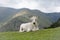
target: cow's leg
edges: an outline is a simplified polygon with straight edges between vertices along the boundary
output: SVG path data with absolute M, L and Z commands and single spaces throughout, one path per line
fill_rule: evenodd
M 24 29 L 21 27 L 19 31 L 20 32 L 24 32 Z
M 29 32 L 32 30 L 30 29 L 25 30 L 28 32 Z
M 38 26 L 36 29 L 37 30 L 39 30 Z
M 36 27 L 33 27 L 32 31 L 36 31 Z
M 36 31 L 36 29 L 32 29 L 32 31 Z

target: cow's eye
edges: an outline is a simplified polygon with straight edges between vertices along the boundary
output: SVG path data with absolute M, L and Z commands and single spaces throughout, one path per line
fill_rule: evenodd
M 35 21 L 33 24 L 35 25 Z

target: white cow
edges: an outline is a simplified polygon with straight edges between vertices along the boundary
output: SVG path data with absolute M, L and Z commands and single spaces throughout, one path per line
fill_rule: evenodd
M 37 18 L 38 17 L 34 16 L 31 18 L 29 19 L 33 21 L 32 22 L 24 23 L 20 25 L 20 29 L 19 32 L 23 32 L 26 31 L 26 32 L 39 30 L 37 22 Z

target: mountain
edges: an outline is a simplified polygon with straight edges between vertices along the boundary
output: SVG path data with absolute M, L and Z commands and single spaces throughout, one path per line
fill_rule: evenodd
M 55 13 L 51 13 L 45 14 L 50 17 L 51 17 L 51 18 L 55 23 L 60 17 L 60 12 L 53 12 Z
M 4 24 L 3 23 L 8 21 L 18 10 L 10 8 L 4 7 L 0 7 L 0 26 Z
M 0 32 L 5 31 L 18 31 L 20 27 L 21 22 L 22 23 L 25 23 L 31 21 L 28 19 L 32 16 L 38 16 L 39 19 L 38 20 L 39 28 L 49 27 L 55 20 L 54 21 L 52 17 L 51 16 L 51 15 L 45 13 L 38 10 L 31 10 L 26 8 L 18 9 L 14 9 L 10 8 L 0 7 L 0 11 L 1 9 L 0 14 Z M 2 13 L 2 11 L 3 11 L 3 12 Z
M 53 28 L 60 27 L 60 17 L 56 22 L 52 24 L 49 28 Z

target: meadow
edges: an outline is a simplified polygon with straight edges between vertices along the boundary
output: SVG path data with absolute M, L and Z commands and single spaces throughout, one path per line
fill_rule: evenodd
M 19 32 L 0 32 L 0 40 L 60 40 L 60 27 L 56 28 L 46 29 L 37 30 L 39 31 L 29 32 L 21 32 L 23 33 Z

